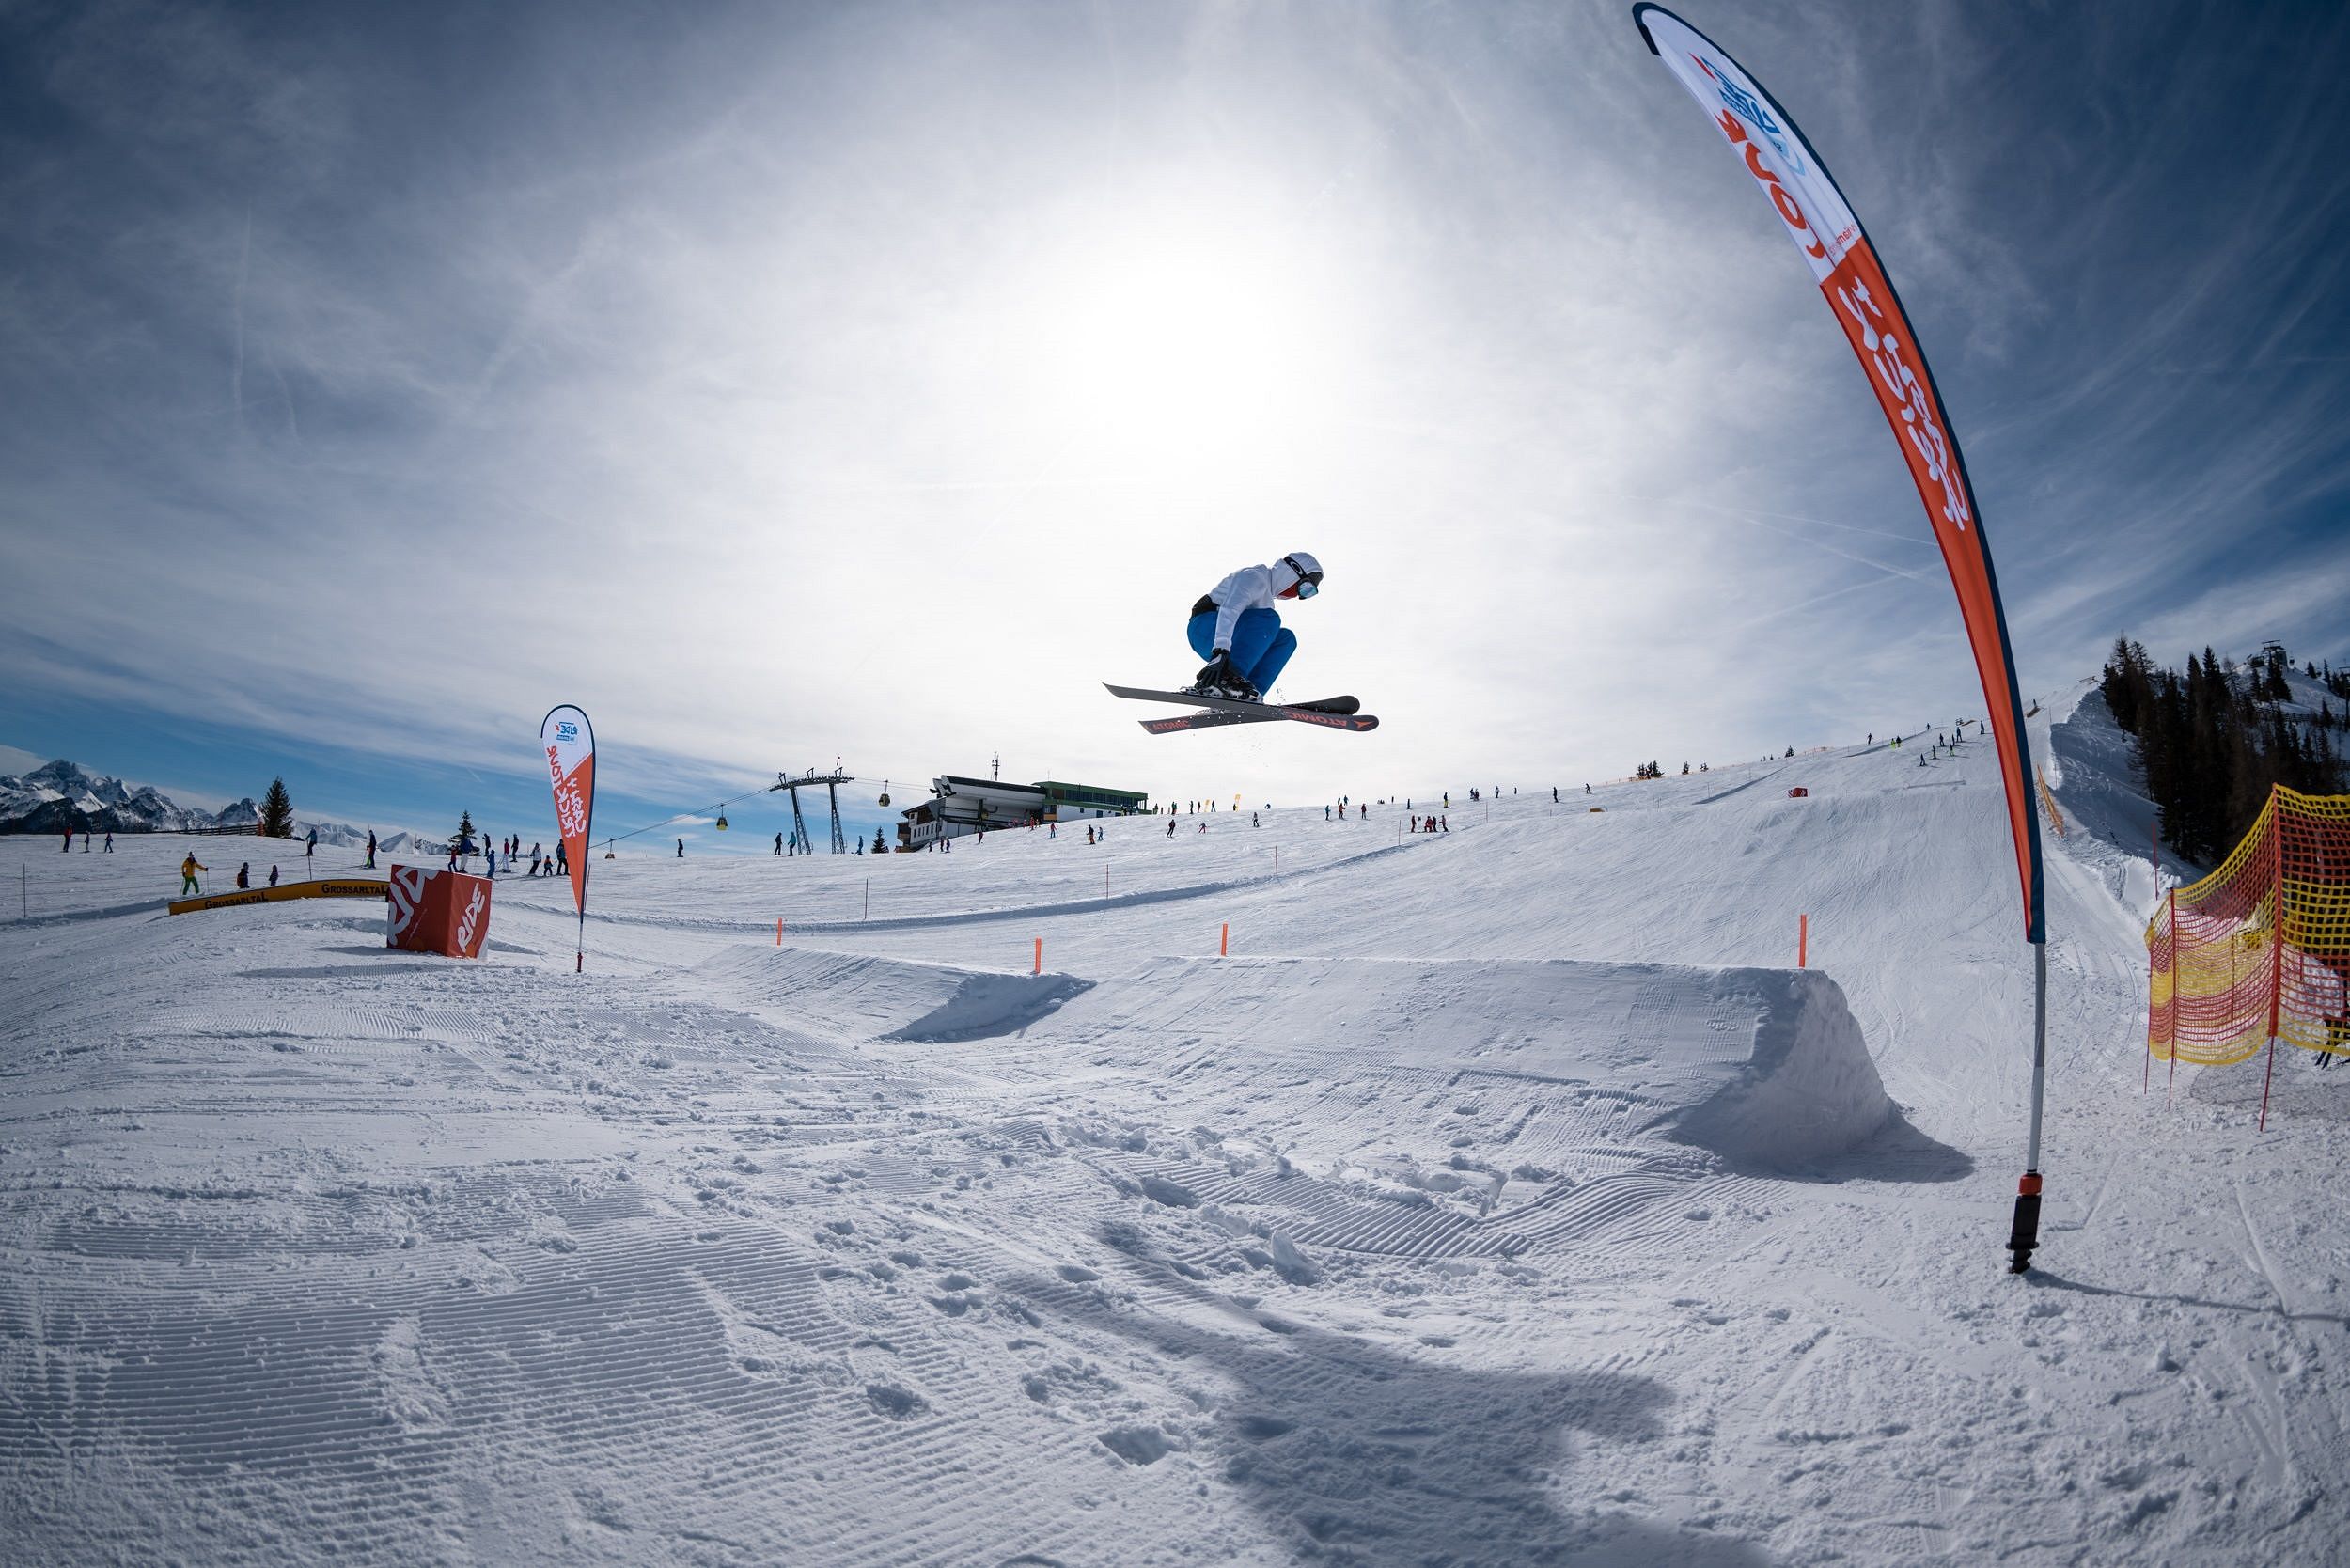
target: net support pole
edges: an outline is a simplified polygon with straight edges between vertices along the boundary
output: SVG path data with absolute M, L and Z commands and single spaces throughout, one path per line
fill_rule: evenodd
M 2275 1027 L 2273 1021 L 2266 1044 L 2263 1099 L 2256 1130 L 2264 1132 L 2265 1121 L 2270 1100 L 2277 1037 L 2274 1032 Z
M 2169 911 L 2171 951 L 2172 999 L 2170 1022 L 2167 1031 L 2169 1046 L 2169 1076 L 2166 1092 L 2167 1107 L 2174 1103 L 2175 1078 L 2177 1056 L 2176 1043 L 2177 1024 L 2182 1003 L 2180 989 L 2182 966 L 2177 936 L 2176 915 L 2176 888 L 2170 893 Z
M 2269 809 L 2272 860 L 2270 1000 L 2267 1020 L 2267 1037 L 2262 1105 L 2257 1129 L 2264 1132 L 2270 1100 L 2274 1061 L 2280 1023 L 2281 983 L 2281 965 L 2285 935 L 2285 886 L 2282 862 L 2283 816 L 2278 810 L 2277 787 L 2273 783 Z
M 2172 982 L 2171 1024 L 2170 1030 L 2173 1049 L 2175 1044 L 2175 1021 L 2177 1002 L 2177 953 L 2175 936 L 2175 895 L 2167 899 L 2170 913 L 2170 948 Z M 2159 896 L 2162 892 L 2159 850 L 2160 817 L 2158 809 L 2150 826 L 2150 870 L 2154 886 Z M 2151 1058 L 2151 1038 L 2150 1046 L 2142 1071 L 2141 1094 L 2150 1091 Z
M 2027 1168 L 2019 1182 L 2009 1247 L 2012 1256 L 2008 1272 L 2020 1275 L 2029 1269 L 2030 1257 L 2037 1246 L 2042 1196 L 2040 1166 L 2046 1060 L 2046 961 L 2044 940 L 2033 944 L 2035 963 L 2034 1043 Z

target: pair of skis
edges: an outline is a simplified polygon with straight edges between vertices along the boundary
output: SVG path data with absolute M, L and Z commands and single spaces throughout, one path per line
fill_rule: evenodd
M 1139 721 L 1148 733 L 1159 734 L 1242 724 L 1284 720 L 1362 733 L 1378 728 L 1378 717 L 1358 713 L 1359 700 L 1352 695 L 1297 703 L 1270 703 L 1106 684 L 1106 689 L 1118 698 L 1198 707 L 1200 711 L 1172 717 Z

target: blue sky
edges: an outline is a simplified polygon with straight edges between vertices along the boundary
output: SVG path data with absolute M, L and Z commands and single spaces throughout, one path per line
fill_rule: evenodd
M 546 832 L 534 737 L 546 707 L 575 700 L 597 719 L 605 822 L 636 824 L 835 759 L 910 802 L 932 773 L 983 771 L 1281 802 L 1617 776 L 1643 760 L 1724 761 L 1981 710 L 1954 603 L 1898 455 L 1839 332 L 1747 180 L 1616 6 L 965 4 L 699 7 L 22 6 L 0 33 L 0 743 L 212 799 L 258 792 L 274 772 L 319 815 L 437 828 L 460 809 Z M 1681 8 L 1773 90 L 1833 166 L 1913 313 L 1975 477 L 2028 692 L 2086 675 L 2119 631 L 2171 659 L 2202 643 L 2350 662 L 2350 287 L 2346 13 L 2323 8 L 2044 7 L 1930 3 Z M 1097 682 L 1187 680 L 1183 611 L 1226 570 L 1301 547 L 1324 560 L 1327 591 L 1297 612 L 1292 695 L 1354 690 L 1386 725 L 1362 739 L 1271 727 L 1154 740 Z

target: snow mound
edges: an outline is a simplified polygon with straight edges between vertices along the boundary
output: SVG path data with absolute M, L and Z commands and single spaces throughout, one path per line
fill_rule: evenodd
M 741 1000 L 807 1032 L 846 1039 L 886 1039 L 914 1043 L 967 1041 L 1016 1033 L 1050 1014 L 1094 983 L 1067 974 L 1022 975 L 879 957 L 742 946 L 704 962 L 699 970 Z
M 1556 960 L 1161 959 L 1099 981 L 1055 974 L 1033 976 L 868 955 L 742 946 L 704 961 L 698 971 L 740 1003 L 798 1031 L 842 1040 L 944 1043 L 1026 1033 L 1034 1044 L 1066 1043 L 1072 1053 L 1114 1037 L 1143 1055 L 1172 1051 L 1188 1063 L 1213 1057 L 1245 1076 L 1262 1071 L 1305 1072 L 1321 1080 L 1449 1079 L 1533 1103 L 1559 1093 L 1599 1095 L 1620 1108 L 1617 1136 L 1700 1147 L 1738 1165 L 1794 1166 L 1841 1153 L 1883 1126 L 1893 1108 L 1841 988 L 1824 971 Z
M 1718 988 L 1711 992 L 1716 1017 L 1752 1006 L 1747 1058 L 1709 1099 L 1689 1108 L 1674 1130 L 1677 1137 L 1738 1162 L 1768 1166 L 1794 1166 L 1845 1151 L 1885 1124 L 1894 1109 L 1840 987 L 1824 972 L 1746 969 L 1713 972 Z
M 1091 1029 L 1184 1039 L 1187 1048 L 1307 1068 L 1324 1077 L 1412 1071 L 1541 1097 L 1554 1090 L 1601 1091 L 1628 1107 L 1627 1133 L 1699 1146 L 1738 1164 L 1792 1166 L 1841 1153 L 1883 1126 L 1893 1108 L 1840 986 L 1822 971 L 1567 961 L 1225 960 L 1164 960 L 1130 981 L 1107 981 L 1066 1020 Z
M 887 1038 L 907 1042 L 962 1042 L 1021 1031 L 1058 1009 L 1064 1001 L 1090 988 L 1093 982 L 1070 976 L 976 973 L 968 975 L 943 1005 L 892 1032 Z

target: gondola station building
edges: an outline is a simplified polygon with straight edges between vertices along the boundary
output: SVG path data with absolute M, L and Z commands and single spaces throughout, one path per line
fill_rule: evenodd
M 898 847 L 902 853 L 925 849 L 941 839 L 1010 827 L 1147 813 L 1150 808 L 1146 792 L 1058 781 L 1026 784 L 955 776 L 939 776 L 933 779 L 932 798 L 901 812 L 897 830 Z

